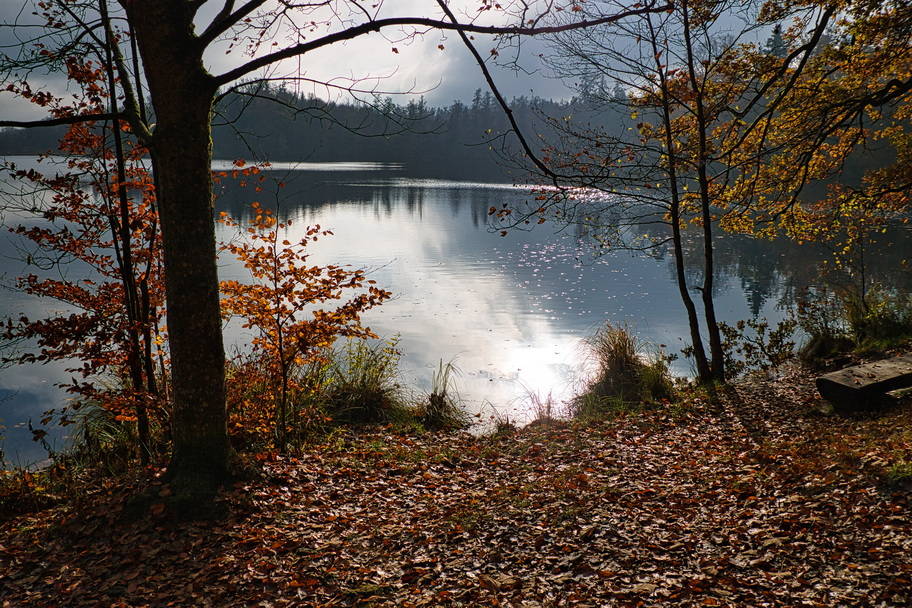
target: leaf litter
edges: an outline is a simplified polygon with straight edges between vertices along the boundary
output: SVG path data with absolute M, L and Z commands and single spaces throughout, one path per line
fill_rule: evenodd
M 5 522 L 0 529 L 0 605 L 5 607 L 78 606 L 500 606 L 521 607 L 582 606 L 912 606 L 912 524 L 909 481 L 888 473 L 911 459 L 912 413 L 909 402 L 872 415 L 838 418 L 814 415 L 815 398 L 808 379 L 796 376 L 773 382 L 746 383 L 711 401 L 693 397 L 685 406 L 628 416 L 586 427 L 545 425 L 498 437 L 476 437 L 469 434 L 404 434 L 382 429 L 339 435 L 296 456 L 259 455 L 260 476 L 225 489 L 221 496 L 228 515 L 213 522 L 177 522 L 159 502 L 139 519 L 123 516 L 126 497 L 138 491 L 138 483 L 91 491 L 78 501 Z

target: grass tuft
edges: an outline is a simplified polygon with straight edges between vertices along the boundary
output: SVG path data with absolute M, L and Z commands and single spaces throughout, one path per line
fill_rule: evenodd
M 562 425 L 562 419 L 566 417 L 566 405 L 557 402 L 550 391 L 544 398 L 540 393 L 533 391 L 527 390 L 526 400 L 528 404 L 528 410 L 532 416 L 532 420 L 529 424 L 530 427 L 545 426 L 545 427 L 558 426 Z
M 665 357 L 656 348 L 650 356 L 640 354 L 649 346 L 637 339 L 632 328 L 628 324 L 616 325 L 607 322 L 584 342 L 595 371 L 580 394 L 570 402 L 571 415 L 575 418 L 599 418 L 639 410 L 643 404 L 664 401 L 671 401 L 674 396 L 674 387 Z
M 401 422 L 409 418 L 408 400 L 401 382 L 399 367 L 401 352 L 397 349 L 398 338 L 383 343 L 371 344 L 362 340 L 348 342 L 341 351 L 335 351 L 327 367 L 323 369 L 322 389 L 319 395 L 319 403 L 334 422 L 344 424 L 359 424 Z
M 432 377 L 432 388 L 425 401 L 418 406 L 416 414 L 418 420 L 425 429 L 432 430 L 452 430 L 468 428 L 471 424 L 470 417 L 463 407 L 456 383 L 460 375 L 458 368 L 451 362 L 444 364 L 441 359 L 438 369 Z

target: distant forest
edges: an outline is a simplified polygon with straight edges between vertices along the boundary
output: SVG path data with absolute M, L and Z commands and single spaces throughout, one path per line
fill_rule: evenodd
M 225 94 L 218 103 L 213 121 L 214 158 L 226 160 L 305 162 L 376 162 L 401 164 L 407 176 L 494 182 L 525 181 L 529 175 L 518 140 L 512 133 L 508 118 L 490 91 L 476 90 L 469 105 L 458 100 L 445 107 L 431 108 L 422 97 L 399 104 L 391 97 L 376 97 L 370 102 L 333 103 L 265 83 L 251 83 Z M 508 103 L 515 119 L 534 152 L 539 153 L 543 141 L 558 142 L 561 123 L 573 121 L 577 131 L 600 130 L 603 136 L 623 137 L 632 122 L 623 92 L 599 82 L 583 88 L 578 96 L 568 101 L 555 101 L 532 96 L 515 97 Z M 0 128 L 0 156 L 33 155 L 55 150 L 66 126 L 28 129 Z M 813 199 L 824 196 L 827 182 L 838 180 L 849 184 L 860 184 L 864 170 L 887 165 L 893 161 L 893 152 L 880 145 L 879 149 L 857 151 L 838 177 L 806 187 L 806 195 Z
M 402 164 L 409 175 L 481 181 L 507 181 L 524 178 L 517 139 L 511 133 L 508 118 L 491 93 L 477 89 L 470 104 L 457 101 L 446 107 L 432 108 L 421 97 L 399 105 L 392 97 L 376 98 L 370 103 L 331 103 L 312 96 L 302 96 L 282 87 L 251 84 L 225 95 L 220 101 L 213 123 L 214 158 L 301 162 L 377 162 Z M 623 130 L 620 114 L 602 111 L 597 114 L 585 109 L 591 105 L 582 100 L 556 101 L 524 96 L 512 99 L 509 105 L 517 122 L 536 152 L 540 133 L 549 132 L 552 121 L 596 122 L 601 127 L 613 131 Z M 0 130 L 0 155 L 37 154 L 55 149 L 66 127 Z

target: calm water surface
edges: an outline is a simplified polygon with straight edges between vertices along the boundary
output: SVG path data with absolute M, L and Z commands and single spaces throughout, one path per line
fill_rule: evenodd
M 216 206 L 238 217 L 252 199 L 279 208 L 279 216 L 293 221 L 288 240 L 296 240 L 308 225 L 319 224 L 335 234 L 312 245 L 310 260 L 318 264 L 345 263 L 369 269 L 373 278 L 396 298 L 365 314 L 362 320 L 381 336 L 399 336 L 406 372 L 416 384 L 428 389 L 432 371 L 442 362 L 452 361 L 461 371 L 460 393 L 473 412 L 506 412 L 519 421 L 527 419 L 523 399 L 529 392 L 562 399 L 579 379 L 581 364 L 580 340 L 607 319 L 633 323 L 641 337 L 677 351 L 688 331 L 672 276 L 670 260 L 617 252 L 592 260 L 589 247 L 570 232 L 542 226 L 531 232 L 512 232 L 503 237 L 488 225 L 488 209 L 507 200 L 526 200 L 528 190 L 507 185 L 436 181 L 403 177 L 379 166 L 371 172 L 353 164 L 345 174 L 301 170 L 274 176 L 286 184 L 277 195 L 229 189 Z M 722 319 L 733 320 L 754 316 L 750 306 L 757 306 L 756 290 L 728 280 L 718 299 Z M 758 315 L 778 318 L 775 282 L 759 301 Z M 246 270 L 223 259 L 222 278 L 244 278 Z M 238 330 L 229 330 L 229 341 L 242 344 L 246 338 Z M 682 374 L 691 372 L 686 362 L 675 371 Z
M 328 165 L 273 165 L 259 193 L 226 180 L 222 182 L 216 208 L 243 220 L 253 199 L 278 210 L 280 217 L 293 220 L 288 239 L 294 241 L 307 225 L 318 224 L 335 233 L 309 246 L 312 263 L 348 264 L 369 270 L 372 279 L 394 294 L 394 299 L 364 315 L 363 322 L 386 339 L 399 336 L 404 380 L 426 391 L 440 362 L 452 362 L 460 371 L 458 387 L 468 410 L 487 418 L 496 412 L 521 422 L 529 419 L 527 394 L 561 400 L 570 395 L 584 367 L 579 341 L 606 320 L 632 322 L 641 338 L 677 351 L 688 333 L 669 258 L 639 256 L 620 251 L 592 260 L 587 245 L 569 232 L 542 225 L 530 232 L 513 232 L 502 238 L 487 225 L 487 210 L 507 200 L 526 200 L 527 190 L 506 185 L 435 181 L 407 177 L 401 168 L 378 165 L 337 163 Z M 781 276 L 780 267 L 790 254 L 767 243 L 752 249 L 731 239 L 719 251 L 723 262 L 717 301 L 719 317 L 728 322 L 760 315 L 774 320 L 783 316 L 779 305 L 797 285 Z M 0 407 L 7 438 L 3 445 L 8 460 L 18 463 L 36 461 L 45 453 L 31 441 L 25 424 L 66 397 L 52 385 L 67 378 L 62 365 L 20 366 L 0 371 L 0 388 L 8 399 Z M 3 292 L 2 315 L 55 309 L 13 292 Z M 4 237 L 2 270 L 8 280 L 23 271 L 8 237 Z M 226 327 L 227 346 L 244 349 L 251 336 L 236 323 Z M 221 278 L 247 278 L 246 269 L 224 255 L 220 261 Z M 234 232 L 220 226 L 220 241 L 236 238 Z M 674 371 L 690 374 L 686 361 Z M 61 442 L 59 431 L 51 436 Z

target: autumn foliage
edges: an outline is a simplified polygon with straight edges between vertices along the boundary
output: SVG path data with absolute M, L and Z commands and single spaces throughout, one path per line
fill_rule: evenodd
M 70 126 L 58 149 L 67 159 L 64 172 L 48 174 L 7 164 L 8 173 L 22 184 L 20 216 L 36 215 L 42 222 L 25 222 L 9 230 L 22 238 L 25 263 L 35 270 L 18 278 L 15 287 L 31 295 L 64 303 L 71 312 L 36 320 L 25 316 L 5 320 L 2 335 L 5 340 L 32 343 L 38 348 L 22 351 L 8 360 L 18 363 L 71 362 L 74 376 L 64 387 L 78 397 L 72 408 L 48 412 L 42 422 L 73 423 L 73 411 L 86 403 L 104 409 L 115 421 L 136 426 L 144 463 L 153 450 L 153 433 L 160 449 L 167 441 L 168 415 L 167 390 L 168 360 L 164 326 L 164 288 L 161 243 L 154 181 L 145 164 L 148 151 L 132 139 L 125 123 L 78 122 Z M 243 242 L 226 244 L 224 252 L 236 256 L 251 273 L 251 282 L 227 281 L 223 282 L 225 317 L 243 317 L 245 326 L 257 330 L 248 357 L 232 362 L 232 432 L 244 444 L 266 441 L 284 448 L 288 429 L 300 429 L 300 405 L 315 388 L 300 373 L 309 366 L 323 364 L 329 348 L 338 337 L 375 337 L 359 323 L 359 314 L 390 297 L 358 270 L 307 265 L 306 244 L 330 233 L 317 226 L 308 228 L 294 245 L 285 238 L 292 222 L 279 222 L 271 211 L 255 206 Z M 84 96 L 73 105 L 24 85 L 15 90 L 60 119 L 85 111 L 103 112 L 107 98 L 103 82 L 107 72 L 89 62 L 82 66 L 70 61 L 70 78 L 84 88 Z M 231 173 L 243 186 L 262 182 L 261 168 L 238 161 Z M 320 305 L 342 299 L 344 291 L 364 291 L 328 310 Z M 222 216 L 225 226 L 239 227 L 233 219 Z M 46 434 L 36 429 L 36 440 Z M 41 160 L 51 163 L 50 153 Z
M 168 425 L 163 386 L 165 367 L 163 315 L 164 298 L 161 247 L 153 179 L 145 164 L 146 150 L 131 139 L 125 122 L 93 122 L 72 123 L 60 143 L 58 153 L 66 157 L 64 172 L 44 173 L 7 164 L 5 170 L 23 186 L 11 205 L 21 217 L 36 216 L 40 222 L 25 222 L 8 230 L 21 238 L 23 259 L 31 271 L 18 278 L 15 287 L 30 295 L 53 299 L 66 305 L 67 312 L 37 320 L 24 316 L 4 322 L 2 336 L 9 341 L 26 340 L 37 346 L 10 358 L 19 363 L 40 363 L 58 360 L 71 362 L 72 379 L 63 386 L 77 397 L 73 409 L 87 403 L 107 410 L 115 419 L 137 423 L 143 460 L 149 455 L 152 428 Z M 68 78 L 82 89 L 82 95 L 72 102 L 22 86 L 14 89 L 18 94 L 47 109 L 54 118 L 64 118 L 89 111 L 103 112 L 109 99 L 105 82 L 110 73 L 96 64 L 67 59 Z M 60 421 L 70 423 L 70 412 L 61 412 Z M 49 153 L 40 158 L 51 165 L 55 158 Z
M 252 355 L 247 365 L 234 376 L 231 425 L 236 429 L 253 422 L 256 428 L 265 430 L 267 416 L 274 420 L 276 446 L 284 449 L 289 428 L 297 432 L 299 406 L 316 387 L 307 383 L 305 371 L 311 366 L 325 364 L 327 352 L 338 338 L 376 338 L 374 334 L 360 323 L 360 314 L 390 298 L 390 293 L 375 286 L 362 270 L 353 270 L 334 265 L 316 266 L 308 264 L 307 245 L 333 233 L 311 225 L 293 237 L 292 220 L 279 221 L 272 211 L 254 203 L 251 217 L 243 231 L 246 241 L 226 244 L 227 251 L 235 256 L 252 275 L 249 283 L 226 279 L 221 284 L 224 316 L 243 318 L 243 327 L 256 330 L 250 344 Z M 238 221 L 223 213 L 221 220 L 227 227 L 241 227 Z M 248 390 L 252 384 L 262 386 L 264 392 Z M 345 300 L 346 293 L 360 292 Z M 270 402 L 272 412 L 263 409 Z M 254 421 L 247 420 L 252 414 Z

